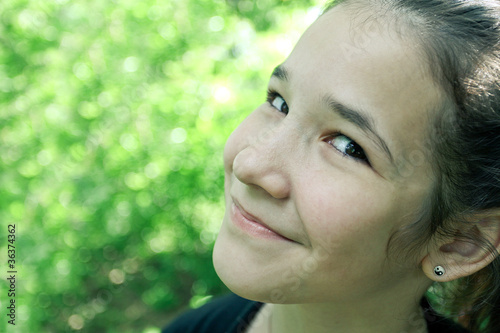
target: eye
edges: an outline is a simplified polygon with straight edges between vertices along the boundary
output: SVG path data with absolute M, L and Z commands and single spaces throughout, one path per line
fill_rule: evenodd
M 327 143 L 333 146 L 337 150 L 344 155 L 348 156 L 357 160 L 361 162 L 369 163 L 364 151 L 361 146 L 347 136 L 340 134 L 335 135 L 335 136 L 328 138 Z
M 288 106 L 285 100 L 277 93 L 273 91 L 268 91 L 267 102 L 273 107 L 286 115 L 288 114 L 289 110 Z

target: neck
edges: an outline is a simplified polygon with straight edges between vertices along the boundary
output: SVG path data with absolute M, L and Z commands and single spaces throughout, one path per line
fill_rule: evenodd
M 255 319 L 250 332 L 275 333 L 297 333 L 301 332 L 316 333 L 330 332 L 347 333 L 427 333 L 427 328 L 422 309 L 420 307 L 418 297 L 405 297 L 400 294 L 390 299 L 374 300 L 367 301 L 362 304 L 358 302 L 351 304 L 347 302 L 335 303 L 282 304 L 265 304 Z
M 350 308 L 321 304 L 296 304 L 290 305 L 274 304 L 269 306 L 271 333 L 278 333 L 284 332 L 291 333 L 307 332 L 314 333 L 332 332 L 353 333 L 387 333 L 391 332 L 426 333 L 427 329 L 422 310 L 417 303 L 415 306 L 409 307 L 404 311 L 400 308 L 395 308 L 382 312 L 380 308 L 363 311 L 358 307 L 354 308 Z

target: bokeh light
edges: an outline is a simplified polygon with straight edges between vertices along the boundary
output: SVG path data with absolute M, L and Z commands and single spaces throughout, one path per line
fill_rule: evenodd
M 0 2 L 0 86 L 1 128 L 0 217 L 5 224 L 16 224 L 18 290 L 16 297 L 18 323 L 14 329 L 2 321 L 0 331 L 15 332 L 131 332 L 156 333 L 183 308 L 200 306 L 216 295 L 227 291 L 212 268 L 211 251 L 224 212 L 222 154 L 225 141 L 236 125 L 264 100 L 268 78 L 274 66 L 283 61 L 304 29 L 319 15 L 319 1 L 252 0 L 78 1 L 13 0 Z M 6 262 L 7 244 L 0 241 L 1 262 Z

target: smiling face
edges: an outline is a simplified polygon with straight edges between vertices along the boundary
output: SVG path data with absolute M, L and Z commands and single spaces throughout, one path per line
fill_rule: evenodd
M 226 213 L 214 250 L 214 265 L 222 281 L 234 292 L 246 298 L 273 303 L 296 303 L 363 300 L 389 294 L 397 288 L 414 290 L 419 283 L 423 290 L 418 257 L 401 266 L 387 258 L 387 247 L 390 237 L 397 229 L 413 220 L 421 211 L 424 201 L 430 194 L 433 182 L 431 168 L 421 144 L 428 141 L 427 129 L 433 111 L 442 101 L 440 91 L 426 72 L 417 52 L 387 27 L 362 36 L 362 49 L 359 42 L 363 27 L 353 24 L 354 14 L 349 8 L 339 5 L 321 16 L 304 34 L 287 60 L 275 70 L 269 84 L 268 101 L 259 107 L 236 129 L 228 140 L 224 152 Z M 358 47 L 355 53 L 345 51 Z

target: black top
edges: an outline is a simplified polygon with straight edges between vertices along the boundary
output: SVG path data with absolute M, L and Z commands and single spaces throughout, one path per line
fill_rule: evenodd
M 233 294 L 231 294 L 212 301 L 197 309 L 189 311 L 183 314 L 167 327 L 163 329 L 162 333 L 243 333 L 247 328 L 263 304 L 263 303 L 248 300 Z M 429 333 L 468 333 L 469 331 L 449 320 L 438 316 L 429 306 L 425 299 L 422 303 L 424 310 Z

